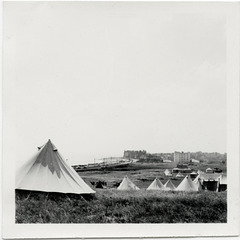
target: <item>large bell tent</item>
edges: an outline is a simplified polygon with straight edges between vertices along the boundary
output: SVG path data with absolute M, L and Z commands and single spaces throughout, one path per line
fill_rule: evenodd
M 64 159 L 62 158 L 57 149 L 50 140 L 46 144 L 39 148 L 37 154 L 20 169 L 19 169 L 16 180 L 17 180 L 16 189 L 25 190 L 47 192 L 72 193 L 75 194 L 90 194 L 95 193 L 83 180 L 75 171 L 72 167 L 68 165 Z

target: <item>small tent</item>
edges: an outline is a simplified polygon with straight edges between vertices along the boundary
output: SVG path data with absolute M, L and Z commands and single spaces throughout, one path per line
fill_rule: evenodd
M 193 182 L 189 176 L 186 176 L 179 185 L 176 189 L 176 191 L 198 191 L 196 186 Z
M 117 189 L 118 190 L 139 190 L 139 189 L 127 176 L 125 177 L 124 178 L 121 183 Z
M 102 181 L 97 181 L 95 185 L 95 188 L 99 188 L 103 189 L 107 188 L 106 185 L 103 184 L 106 182 Z
M 155 178 L 155 180 L 151 183 L 147 189 L 148 190 L 164 190 L 165 188 L 161 181 L 157 178 Z
M 84 181 L 76 172 L 73 168 L 68 165 L 63 159 L 59 153 L 57 149 L 50 140 L 46 144 L 38 148 L 39 152 L 18 171 L 17 178 L 16 189 L 25 190 L 35 191 L 50 192 L 69 193 L 78 194 L 88 194 L 95 193 Z
M 207 168 L 206 171 L 206 173 L 214 173 L 213 169 L 209 168 Z
M 175 176 L 178 178 L 183 178 L 185 176 L 180 172 Z
M 169 180 L 164 184 L 165 190 L 175 190 L 176 187 L 174 185 L 171 180 Z

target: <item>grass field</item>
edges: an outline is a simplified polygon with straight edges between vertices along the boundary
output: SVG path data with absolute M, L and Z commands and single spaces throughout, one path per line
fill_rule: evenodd
M 119 169 L 116 171 L 93 171 L 79 172 L 79 174 L 82 178 L 88 182 L 93 181 L 106 181 L 110 189 L 116 183 L 122 182 L 123 177 L 127 176 L 140 188 L 147 188 L 156 177 L 158 177 L 162 181 L 163 185 L 167 180 L 173 177 L 166 177 L 164 173 L 165 169 L 171 169 L 176 167 L 176 163 L 137 163 L 133 164 L 127 168 Z M 189 167 L 194 171 L 200 170 L 204 171 L 209 167 L 213 168 L 214 167 L 218 167 L 222 169 L 225 174 L 226 172 L 226 164 L 218 163 L 210 164 L 205 163 L 201 164 L 197 164 Z M 183 179 L 176 179 L 174 174 L 172 182 L 177 187 L 182 180 Z M 187 175 L 186 173 L 182 175 Z
M 136 191 L 119 191 L 112 189 L 99 189 L 92 198 L 84 198 L 79 195 L 75 195 L 50 193 L 49 194 L 36 192 L 16 191 L 16 223 L 222 223 L 227 221 L 227 209 L 226 192 L 210 192 L 196 193 L 149 191 L 144 190 Z

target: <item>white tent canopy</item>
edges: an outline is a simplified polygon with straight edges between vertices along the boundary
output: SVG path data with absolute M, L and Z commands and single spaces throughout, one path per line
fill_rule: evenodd
M 219 181 L 219 177 L 223 174 L 219 173 L 201 173 L 196 177 L 198 177 L 202 180 L 200 181 Z
M 139 189 L 127 176 L 125 177 L 124 178 L 121 183 L 117 189 L 118 190 L 139 190 Z
M 206 171 L 206 173 L 213 173 L 214 172 L 212 168 L 207 168 Z
M 150 186 L 146 189 L 149 190 L 165 190 L 165 188 L 161 181 L 157 178 L 150 184 Z
M 181 178 L 185 176 L 180 172 L 176 175 L 177 178 Z
M 193 182 L 189 176 L 186 176 L 179 185 L 176 189 L 176 191 L 198 191 L 197 189 L 197 185 L 193 183 Z
M 171 180 L 168 180 L 164 185 L 165 189 L 168 190 L 175 190 L 176 187 L 174 185 Z
M 38 148 L 39 152 L 18 171 L 17 178 L 16 189 L 35 191 L 52 192 L 68 193 L 81 194 L 88 194 L 95 193 L 83 180 L 75 171 L 72 167 L 67 164 L 60 155 L 57 149 L 50 140 L 46 144 Z

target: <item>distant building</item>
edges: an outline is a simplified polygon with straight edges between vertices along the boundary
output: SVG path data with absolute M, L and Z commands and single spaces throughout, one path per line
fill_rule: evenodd
M 147 152 L 144 150 L 134 151 L 136 150 L 125 150 L 124 153 L 123 157 L 126 158 L 141 159 L 142 159 L 146 158 Z
M 176 152 L 175 150 L 174 155 L 174 162 L 178 163 L 189 162 L 190 162 L 190 152 Z

